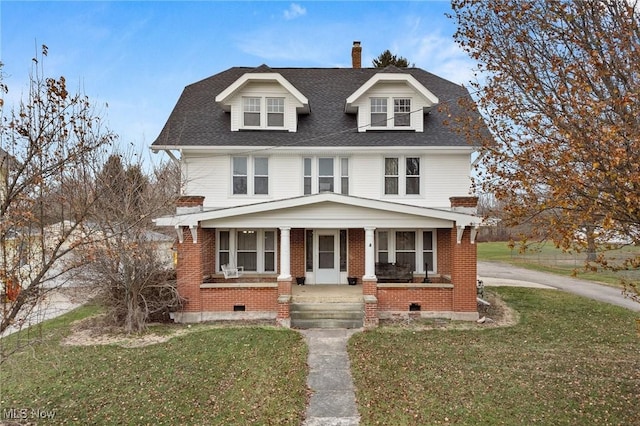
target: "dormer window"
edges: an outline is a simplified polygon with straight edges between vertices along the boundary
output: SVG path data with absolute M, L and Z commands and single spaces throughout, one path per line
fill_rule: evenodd
M 215 100 L 225 112 L 230 112 L 230 130 L 234 132 L 245 130 L 271 130 L 297 132 L 299 114 L 310 114 L 310 106 L 307 98 L 279 73 L 265 71 L 269 68 L 263 65 L 258 73 L 246 73 L 216 96 Z
M 345 112 L 349 114 L 357 114 L 358 132 L 377 131 L 408 131 L 423 132 L 425 123 L 424 116 L 439 102 L 437 97 L 415 78 L 411 74 L 403 72 L 388 72 L 384 71 L 376 74 L 354 92 L 346 99 Z
M 244 128 L 282 128 L 284 125 L 284 98 L 280 98 L 268 97 L 264 98 L 258 97 L 243 97 Z M 266 110 L 266 115 L 264 118 L 262 112 Z
M 411 98 L 392 98 L 375 97 L 370 98 L 371 128 L 385 128 L 389 129 L 400 128 L 409 128 L 412 126 L 411 121 Z M 393 115 L 391 115 L 387 105 L 393 104 Z

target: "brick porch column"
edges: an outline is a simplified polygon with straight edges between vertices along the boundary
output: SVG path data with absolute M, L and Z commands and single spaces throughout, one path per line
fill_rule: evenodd
M 182 235 L 182 242 L 178 242 L 177 247 L 177 258 L 176 273 L 178 293 L 187 300 L 183 308 L 183 312 L 199 312 L 202 310 L 200 294 L 200 285 L 202 284 L 203 272 L 203 231 L 199 224 L 196 228 L 184 226 L 177 228 L 177 232 Z M 176 204 L 176 211 L 187 209 L 201 209 L 204 201 L 204 197 L 198 196 L 184 196 L 179 198 Z
M 452 254 L 451 271 L 451 278 L 454 285 L 453 294 L 453 311 L 459 318 L 457 319 L 469 320 L 478 319 L 476 295 L 477 269 L 477 246 L 471 242 L 471 227 L 468 226 L 463 229 L 457 227 L 451 230 L 451 250 Z M 452 210 L 473 214 L 476 214 L 477 197 L 450 197 Z M 462 237 L 459 244 L 457 235 L 460 229 L 462 232 Z

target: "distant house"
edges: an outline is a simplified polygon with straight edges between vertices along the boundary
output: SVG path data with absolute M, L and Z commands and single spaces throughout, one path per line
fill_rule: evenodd
M 353 68 L 273 68 L 263 65 L 256 68 L 234 67 L 186 87 L 151 149 L 166 152 L 181 163 L 184 191 L 174 215 L 157 219 L 156 224 L 177 229 L 177 276 L 179 292 L 188 300 L 182 312 L 176 314 L 177 321 L 190 322 L 218 319 L 270 318 L 287 327 L 296 294 L 296 278 L 310 286 L 343 285 L 356 281 L 360 287 L 364 326 L 375 326 L 380 318 L 407 314 L 468 320 L 477 319 L 475 237 L 482 220 L 476 214 L 477 198 L 470 193 L 471 156 L 477 148 L 444 122 L 460 112 L 456 100 L 469 95 L 465 88 L 418 68 L 361 68 L 361 47 L 357 41 L 352 48 Z M 439 110 L 446 103 L 448 112 Z

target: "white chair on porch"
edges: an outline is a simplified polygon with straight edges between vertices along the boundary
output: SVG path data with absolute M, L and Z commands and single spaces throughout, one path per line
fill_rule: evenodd
M 221 266 L 224 276 L 225 279 L 233 278 L 237 278 L 241 276 L 242 275 L 244 271 L 244 267 L 242 266 L 234 266 L 230 264 L 225 264 Z

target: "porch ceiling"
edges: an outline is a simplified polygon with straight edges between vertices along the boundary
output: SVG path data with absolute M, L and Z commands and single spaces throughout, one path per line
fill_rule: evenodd
M 208 210 L 160 218 L 155 221 L 157 226 L 201 226 L 207 228 L 212 227 L 247 228 L 282 227 L 286 226 L 294 228 L 360 228 L 365 227 L 388 228 L 450 228 L 454 226 L 477 226 L 483 221 L 480 217 L 460 212 L 413 206 L 397 203 L 331 193 L 322 193 L 313 195 L 213 210 Z

